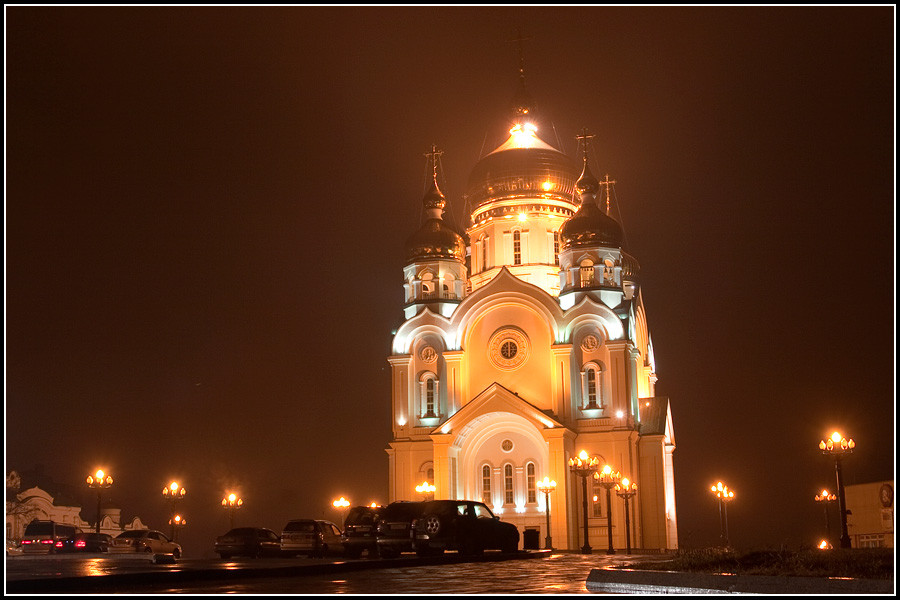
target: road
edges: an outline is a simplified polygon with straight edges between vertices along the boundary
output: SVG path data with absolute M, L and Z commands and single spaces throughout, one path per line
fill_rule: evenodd
M 468 559 L 449 552 L 443 557 L 420 559 L 410 554 L 393 560 L 295 559 L 239 559 L 227 561 L 208 559 L 182 559 L 173 564 L 155 564 L 145 558 L 125 555 L 83 558 L 75 555 L 51 557 L 8 557 L 6 565 L 7 593 L 124 593 L 147 594 L 187 593 L 202 594 L 234 593 L 257 594 L 492 594 L 589 593 L 584 584 L 592 568 L 652 559 L 657 557 L 595 554 L 587 555 L 541 551 L 504 554 L 487 552 L 479 559 Z

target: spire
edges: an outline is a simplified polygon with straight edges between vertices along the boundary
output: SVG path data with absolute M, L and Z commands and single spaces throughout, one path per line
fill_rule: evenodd
M 591 172 L 589 168 L 588 159 L 588 144 L 595 136 L 588 133 L 587 129 L 583 127 L 581 135 L 576 136 L 576 138 L 582 146 L 583 154 L 583 170 L 578 180 L 576 181 L 575 190 L 580 197 L 582 204 L 586 201 L 593 203 L 601 184 Z
M 513 98 L 511 107 L 516 121 L 518 122 L 527 115 L 531 115 L 536 111 L 537 107 L 536 103 L 528 91 L 525 84 L 524 57 L 524 52 L 523 43 L 532 39 L 532 36 L 525 36 L 520 29 L 518 35 L 515 39 L 511 40 L 518 43 L 519 53 L 519 81 L 518 88 Z
M 432 174 L 430 183 L 428 183 L 423 202 L 426 213 L 428 219 L 442 218 L 442 214 L 446 203 L 446 198 L 440 190 L 437 181 L 437 160 L 444 152 L 437 150 L 436 145 L 432 144 L 431 151 L 424 154 L 431 160 Z

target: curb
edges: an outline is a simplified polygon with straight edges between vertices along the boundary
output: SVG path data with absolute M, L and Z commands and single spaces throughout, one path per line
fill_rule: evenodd
M 795 577 L 692 573 L 668 571 L 646 571 L 616 568 L 591 569 L 586 582 L 586 588 L 592 592 L 619 593 L 671 594 L 744 593 L 753 594 L 895 594 L 894 580 L 875 580 L 844 578 Z

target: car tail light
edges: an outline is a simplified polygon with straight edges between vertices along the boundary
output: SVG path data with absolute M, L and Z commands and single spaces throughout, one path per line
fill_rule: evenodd
M 29 545 L 33 542 L 30 540 L 23 540 L 22 543 L 24 545 Z
M 53 540 L 41 540 L 41 543 L 44 544 L 53 544 Z
M 58 541 L 55 543 L 55 547 L 60 548 L 62 548 L 64 544 L 63 543 L 62 541 Z
M 76 540 L 75 546 L 80 548 L 85 547 L 85 541 L 81 540 L 77 541 Z

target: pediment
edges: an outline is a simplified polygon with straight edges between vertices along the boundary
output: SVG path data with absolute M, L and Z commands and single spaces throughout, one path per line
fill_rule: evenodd
M 564 428 L 562 424 L 516 394 L 498 383 L 494 382 L 486 388 L 441 425 L 433 430 L 432 434 L 438 434 L 461 430 L 471 423 L 486 415 L 494 413 L 510 413 L 521 417 L 533 424 L 536 428 L 541 429 Z

